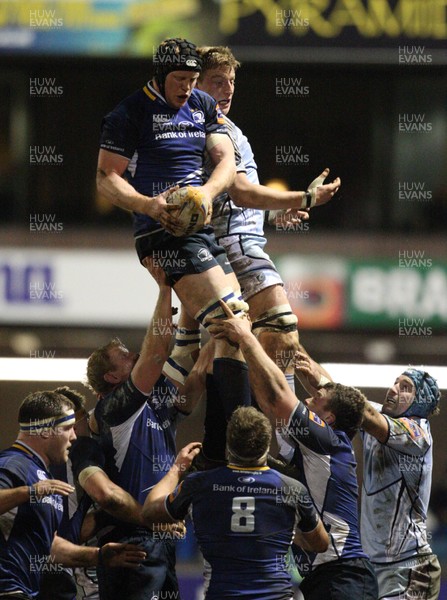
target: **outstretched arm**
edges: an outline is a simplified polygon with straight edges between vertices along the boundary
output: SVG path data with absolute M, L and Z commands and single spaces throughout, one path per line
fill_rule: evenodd
M 163 270 L 152 258 L 146 258 L 144 264 L 150 272 L 159 286 L 159 294 L 153 317 L 143 341 L 139 357 L 131 373 L 131 377 L 134 384 L 142 393 L 149 393 L 162 373 L 163 365 L 169 354 L 169 347 L 172 336 L 173 327 L 172 323 L 171 290 Z
M 341 185 L 341 181 L 338 177 L 331 183 L 323 185 L 323 181 L 329 174 L 329 170 L 327 167 L 309 187 L 310 198 L 306 195 L 306 191 L 287 191 L 279 190 L 263 185 L 251 183 L 245 173 L 241 172 L 237 173 L 234 183 L 229 189 L 229 194 L 234 202 L 239 206 L 268 210 L 293 208 L 294 209 L 303 209 L 324 204 L 330 201 Z M 301 218 L 308 218 L 307 213 L 302 213 Z M 316 187 L 311 187 L 317 181 Z

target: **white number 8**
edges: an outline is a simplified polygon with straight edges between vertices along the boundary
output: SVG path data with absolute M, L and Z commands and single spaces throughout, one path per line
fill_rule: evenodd
M 255 497 L 233 497 L 232 507 L 233 513 L 231 520 L 231 531 L 236 532 L 242 532 L 249 533 L 254 531 L 255 527 L 255 519 L 254 515 L 255 507 Z

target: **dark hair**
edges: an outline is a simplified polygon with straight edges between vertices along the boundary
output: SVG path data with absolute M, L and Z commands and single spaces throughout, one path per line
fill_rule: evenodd
M 239 407 L 233 413 L 228 424 L 226 436 L 228 451 L 237 459 L 242 458 L 244 463 L 249 463 L 256 462 L 266 454 L 270 446 L 272 435 L 272 430 L 270 422 L 264 414 L 252 407 Z
M 88 359 L 87 368 L 87 380 L 88 386 L 95 394 L 106 394 L 112 390 L 115 385 L 105 381 L 104 376 L 108 371 L 113 370 L 114 366 L 109 356 L 109 352 L 112 348 L 116 348 L 124 345 L 119 338 L 114 338 L 105 345 L 95 350 Z
M 27 395 L 21 404 L 19 409 L 18 418 L 19 423 L 28 423 L 32 421 L 37 421 L 43 419 L 60 416 L 66 409 L 74 409 L 73 403 L 65 395 L 48 390 L 33 392 Z
M 79 410 L 84 407 L 86 403 L 86 399 L 84 395 L 77 391 L 78 390 L 71 389 L 67 386 L 60 386 L 53 390 L 55 392 L 64 396 L 70 400 L 74 406 L 75 413 Z
M 335 417 L 335 429 L 343 431 L 352 439 L 358 431 L 361 425 L 366 401 L 366 398 L 361 391 L 355 388 L 336 383 L 329 382 L 323 388 L 331 392 L 326 405 L 326 409 L 332 411 Z

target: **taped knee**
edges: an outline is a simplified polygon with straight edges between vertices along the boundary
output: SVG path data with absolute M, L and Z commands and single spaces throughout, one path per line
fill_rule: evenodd
M 288 304 L 278 306 L 274 307 L 263 313 L 253 322 L 252 327 L 253 332 L 257 335 L 265 331 L 287 333 L 297 331 L 297 324 L 298 320 L 295 314 L 293 314 Z
M 248 313 L 249 307 L 247 303 L 242 300 L 241 296 L 237 297 L 231 288 L 225 288 L 221 293 L 219 297 L 215 298 L 209 302 L 198 311 L 194 317 L 197 320 L 206 328 L 210 325 L 210 320 L 216 318 L 225 318 L 225 314 L 219 302 L 220 299 L 224 300 L 236 317 L 237 316 L 242 316 Z
M 193 368 L 194 360 L 191 354 L 200 349 L 200 330 L 190 330 L 183 328 L 178 328 L 175 337 L 175 345 L 169 357 L 163 366 L 163 373 L 172 380 L 184 384 L 187 376 Z

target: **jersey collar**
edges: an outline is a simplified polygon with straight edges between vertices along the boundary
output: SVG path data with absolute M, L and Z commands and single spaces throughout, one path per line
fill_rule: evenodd
M 167 106 L 169 106 L 168 105 L 165 99 L 154 87 L 151 83 L 151 81 L 148 81 L 146 85 L 143 88 L 144 93 L 153 101 L 157 99 Z
M 22 441 L 20 440 L 16 440 L 11 447 L 22 452 L 30 456 L 37 458 L 42 464 L 46 472 L 47 470 L 47 466 L 44 460 L 37 452 Z

